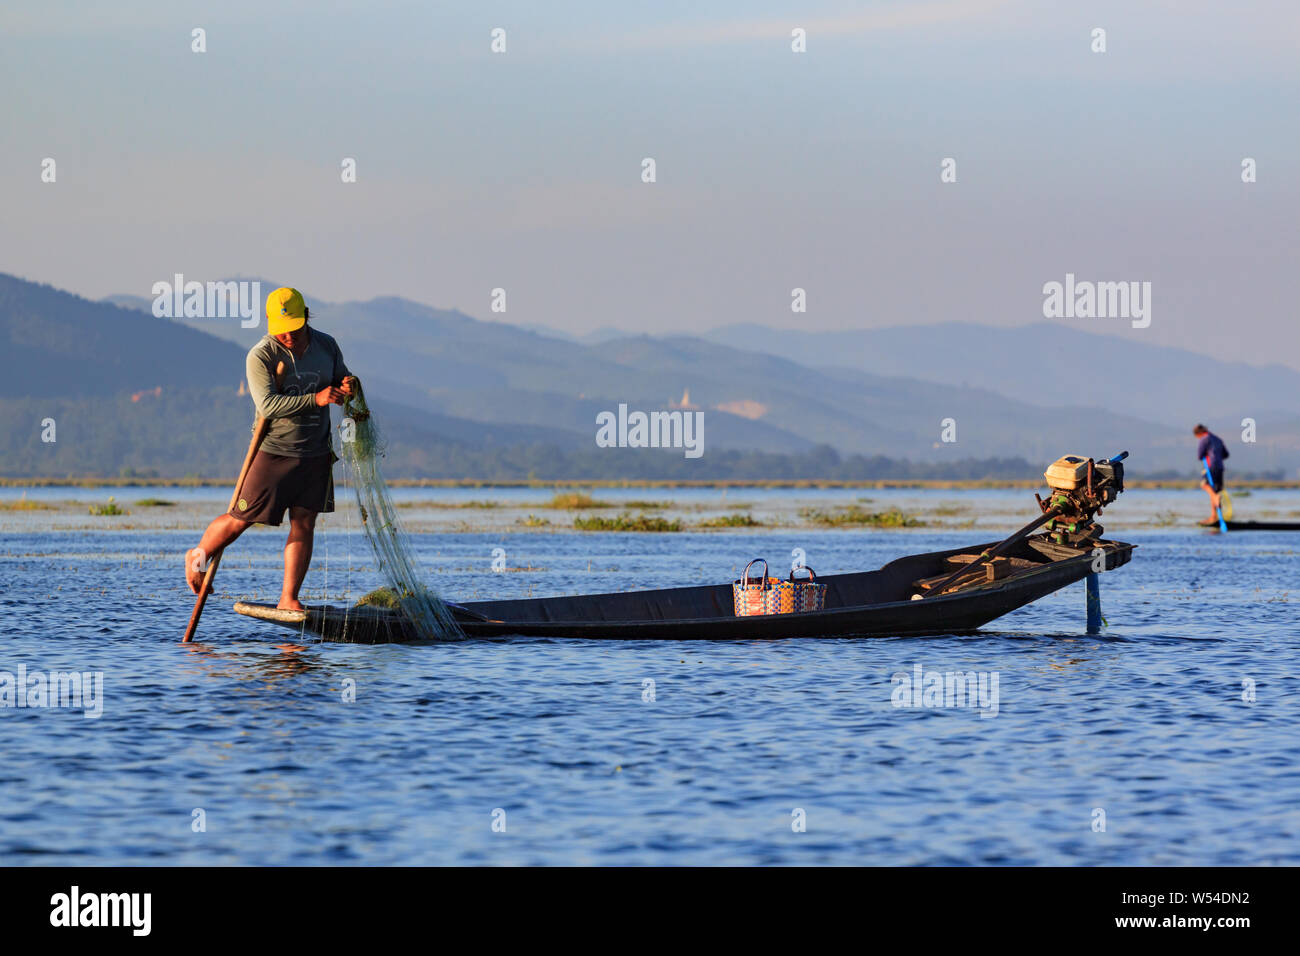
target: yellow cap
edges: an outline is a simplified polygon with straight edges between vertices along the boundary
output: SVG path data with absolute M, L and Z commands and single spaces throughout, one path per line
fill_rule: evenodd
M 297 289 L 283 287 L 275 290 L 268 297 L 266 305 L 268 332 L 272 335 L 277 335 L 298 330 L 306 323 L 306 306 L 302 295 Z

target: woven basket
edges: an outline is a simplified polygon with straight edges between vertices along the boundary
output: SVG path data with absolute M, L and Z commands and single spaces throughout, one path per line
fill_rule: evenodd
M 740 580 L 733 582 L 734 612 L 736 616 L 750 616 L 787 613 L 793 612 L 795 604 L 795 583 L 768 576 L 768 566 L 765 559 L 759 558 L 751 561 L 747 564 Z M 755 563 L 763 563 L 764 575 L 751 578 L 750 569 Z
M 814 581 L 815 575 L 811 568 L 806 566 L 792 570 L 790 580 L 794 590 L 793 599 L 793 611 L 797 613 L 811 611 L 820 611 L 824 609 L 826 589 L 825 585 L 819 584 Z M 808 581 L 795 581 L 795 573 L 800 570 L 808 571 Z

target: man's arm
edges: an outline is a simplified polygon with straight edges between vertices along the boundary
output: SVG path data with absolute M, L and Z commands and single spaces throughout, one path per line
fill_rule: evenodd
M 258 415 L 266 419 L 272 419 L 297 415 L 314 408 L 317 403 L 315 395 L 287 395 L 279 394 L 275 386 L 273 373 L 256 354 L 249 353 L 246 362 L 246 372 L 250 390 Z
M 351 377 L 352 374 L 345 363 L 341 349 L 336 345 L 335 376 L 335 385 L 341 385 L 345 379 Z
M 353 377 L 344 360 L 341 349 L 335 340 L 334 371 L 333 385 L 339 388 L 347 395 L 352 395 L 352 386 L 349 380 Z

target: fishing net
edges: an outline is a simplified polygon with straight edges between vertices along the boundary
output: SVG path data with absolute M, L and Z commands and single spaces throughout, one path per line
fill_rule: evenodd
M 370 544 L 381 574 L 397 605 L 422 639 L 442 641 L 463 639 L 464 635 L 446 604 L 421 581 L 408 538 L 401 527 L 386 483 L 380 471 L 379 462 L 384 453 L 383 439 L 358 381 L 353 379 L 353 394 L 346 399 L 343 409 L 344 420 L 340 428 L 343 457 L 351 472 L 364 535 Z

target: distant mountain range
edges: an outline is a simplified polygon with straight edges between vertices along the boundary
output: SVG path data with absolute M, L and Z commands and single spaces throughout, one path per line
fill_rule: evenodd
M 721 344 L 767 352 L 807 365 L 844 367 L 877 374 L 894 374 L 905 368 L 910 377 L 947 384 L 975 384 L 1019 401 L 1050 407 L 1093 406 L 1187 431 L 1198 421 L 1214 422 L 1227 436 L 1238 429 L 1241 418 L 1252 418 L 1265 429 L 1300 416 L 1300 372 L 1281 365 L 1256 366 L 1220 361 L 1192 351 L 1147 344 L 1044 322 L 1013 328 L 951 323 L 836 332 L 806 332 L 793 328 L 776 330 L 755 324 L 724 325 L 700 336 Z
M 1300 422 L 1277 423 L 1289 371 L 1272 368 L 1252 378 L 1235 366 L 1146 345 L 1135 360 L 1108 339 L 1044 325 L 1016 332 L 957 325 L 849 333 L 807 333 L 732 326 L 693 337 L 595 334 L 579 339 L 542 328 L 527 329 L 390 297 L 339 304 L 308 296 L 315 324 L 338 337 L 350 365 L 366 384 L 391 442 L 390 467 L 446 476 L 483 477 L 459 466 L 538 472 L 560 462 L 587 471 L 714 477 L 709 468 L 751 469 L 766 460 L 773 470 L 864 467 L 869 459 L 910 460 L 917 467 L 948 469 L 959 462 L 1022 459 L 1038 468 L 1064 453 L 1104 454 L 1129 448 L 1135 472 L 1193 471 L 1190 419 L 1203 418 L 1229 441 L 1236 471 L 1295 471 L 1300 464 Z M 0 339 L 7 347 L 0 400 L 22 404 L 21 415 L 36 414 L 29 402 L 56 397 L 71 404 L 100 398 L 129 418 L 176 418 L 181 400 L 210 405 L 207 416 L 186 424 L 211 433 L 222 458 L 237 458 L 252 415 L 250 400 L 237 396 L 245 352 L 265 328 L 242 329 L 237 319 L 165 319 L 151 315 L 151 298 L 121 295 L 100 303 L 0 274 Z M 679 450 L 597 449 L 594 443 L 597 413 L 615 410 L 620 402 L 635 410 L 704 410 L 706 454 L 688 462 Z M 1176 406 L 1189 387 L 1172 371 L 1191 361 L 1196 377 L 1218 383 L 1218 409 L 1259 407 L 1260 444 L 1246 447 L 1236 441 L 1236 423 L 1195 407 L 1177 418 Z M 3 466 L 10 475 L 50 455 L 7 427 L 0 431 L 0 452 L 28 449 Z M 210 466 L 182 457 L 165 463 L 172 474 L 201 471 Z M 125 413 L 115 403 L 160 385 L 163 395 L 138 398 Z M 125 434 L 126 422 L 109 416 L 95 427 Z M 941 440 L 945 419 L 955 420 L 956 443 Z

